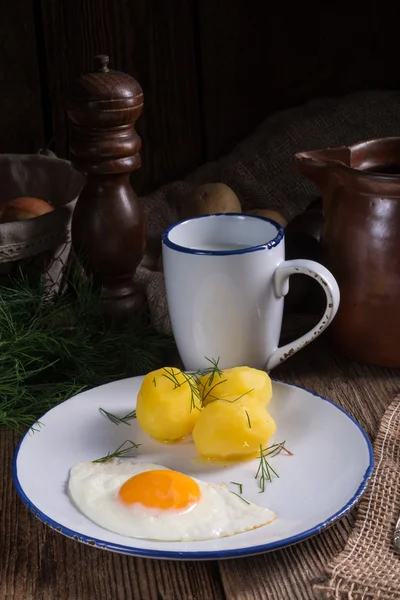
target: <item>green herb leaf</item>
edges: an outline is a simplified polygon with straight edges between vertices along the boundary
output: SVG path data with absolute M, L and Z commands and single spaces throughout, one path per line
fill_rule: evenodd
M 91 461 L 94 463 L 102 463 L 115 458 L 119 458 L 125 455 L 133 450 L 138 448 L 141 444 L 136 444 L 129 440 L 124 441 L 114 452 L 110 452 L 105 456 L 98 459 Z
M 136 419 L 136 410 L 134 410 L 126 415 L 122 417 L 119 417 L 109 412 L 102 408 L 99 409 L 99 410 L 101 414 L 105 416 L 107 418 L 112 422 L 117 425 L 122 424 L 120 423 L 126 424 L 130 426 L 131 425 L 129 421 Z
M 183 371 L 181 373 L 185 381 L 179 381 L 178 377 L 173 368 L 169 369 L 169 368 L 164 367 L 164 371 L 163 376 L 165 377 L 174 384 L 174 389 L 179 388 L 186 384 L 189 386 L 190 394 L 190 412 L 195 409 L 200 410 L 200 406 L 202 400 L 199 388 L 198 389 L 197 381 L 194 374 L 190 374 Z
M 242 484 L 237 482 L 231 481 L 230 483 L 234 485 L 238 486 L 239 489 L 239 493 L 242 494 L 243 486 Z
M 275 456 L 284 451 L 288 454 L 294 455 L 284 447 L 285 441 L 281 443 L 276 443 L 264 449 L 262 445 L 260 445 L 260 449 L 259 456 L 260 460 L 258 468 L 254 479 L 259 479 L 260 493 L 264 492 L 266 483 L 272 482 L 273 475 L 279 479 L 279 475 L 276 470 L 272 467 L 267 458 L 267 457 L 271 458 Z
M 172 338 L 159 335 L 152 327 L 146 314 L 141 314 L 122 325 L 110 327 L 103 320 L 100 295 L 89 282 L 84 282 L 79 275 L 72 275 L 68 284 L 68 293 L 50 299 L 41 284 L 33 283 L 19 273 L 8 286 L 2 286 L 0 296 L 0 424 L 19 432 L 35 424 L 40 417 L 51 408 L 86 389 L 123 378 L 145 374 L 163 365 L 166 350 L 172 347 Z
M 233 494 L 236 496 L 246 503 L 246 504 L 250 505 L 250 502 L 249 502 L 244 498 L 240 495 L 232 491 L 229 492 Z
M 238 401 L 245 396 L 253 391 L 253 389 L 252 389 L 245 392 L 236 398 L 232 400 L 227 399 L 225 398 L 221 398 L 215 397 L 208 401 L 208 404 L 212 402 L 219 401 L 221 401 L 229 403 L 234 403 Z

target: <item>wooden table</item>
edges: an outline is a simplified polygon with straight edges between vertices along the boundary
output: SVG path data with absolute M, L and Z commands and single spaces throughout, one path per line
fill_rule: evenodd
M 0 428 L 1 473 L 0 478 L 0 600 L 210 600 L 214 599 L 257 600 L 313 599 L 312 580 L 318 577 L 327 561 L 343 547 L 350 530 L 353 517 L 349 516 L 315 538 L 283 550 L 254 557 L 217 562 L 175 562 L 140 559 L 98 550 L 66 538 L 43 525 L 27 511 L 13 489 L 11 478 L 12 455 L 19 437 Z M 273 372 L 275 378 L 301 385 L 328 397 L 350 411 L 373 438 L 385 408 L 400 389 L 399 371 L 355 364 L 337 355 L 330 350 L 327 339 L 319 339 Z

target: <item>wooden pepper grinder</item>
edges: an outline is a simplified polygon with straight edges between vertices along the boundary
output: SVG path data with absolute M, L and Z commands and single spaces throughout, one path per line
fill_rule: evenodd
M 109 57 L 101 55 L 94 58 L 94 71 L 83 75 L 72 83 L 69 90 L 67 112 L 70 122 L 70 152 L 73 166 L 87 176 L 87 182 L 80 195 L 74 211 L 71 230 L 73 248 L 87 274 L 93 277 L 94 282 L 101 290 L 104 301 L 105 314 L 118 321 L 124 320 L 143 305 L 144 298 L 132 281 L 145 249 L 145 229 L 142 207 L 130 183 L 130 173 L 141 166 L 140 150 L 142 141 L 135 130 L 135 122 L 141 114 L 143 106 L 143 94 L 140 85 L 132 76 L 108 69 Z

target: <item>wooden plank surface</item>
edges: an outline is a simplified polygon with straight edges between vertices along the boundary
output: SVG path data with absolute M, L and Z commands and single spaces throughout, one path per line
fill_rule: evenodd
M 176 0 L 167 3 L 154 0 L 119 0 L 115 2 L 103 0 L 41 0 L 43 24 L 47 51 L 47 67 L 53 115 L 54 129 L 57 135 L 55 150 L 61 156 L 66 156 L 68 151 L 68 138 L 66 128 L 66 118 L 63 106 L 69 81 L 92 68 L 93 57 L 97 54 L 108 54 L 110 58 L 110 68 L 123 71 L 137 78 L 144 91 L 144 111 L 137 128 L 143 140 L 142 159 L 142 168 L 133 175 L 133 184 L 137 193 L 142 193 L 188 173 L 203 161 L 196 69 L 193 18 L 193 0 Z
M 157 600 L 266 600 L 304 600 L 313 598 L 312 581 L 320 575 L 323 565 L 343 547 L 349 533 L 353 516 L 347 517 L 320 535 L 308 541 L 277 552 L 243 559 L 215 562 L 186 563 L 137 559 L 101 551 L 67 539 L 43 525 L 29 513 L 17 496 L 11 484 L 11 460 L 17 437 L 4 430 L 0 430 L 0 537 L 2 541 L 0 556 L 0 599 L 5 600 L 130 600 L 152 599 Z M 275 370 L 274 377 L 301 385 L 328 397 L 350 411 L 373 438 L 385 408 L 399 390 L 399 371 L 365 366 L 350 362 L 332 352 L 325 335 Z
M 2 2 L 0 24 L 0 153 L 26 153 L 37 152 L 43 144 L 43 130 L 41 97 L 33 4 L 33 0 L 20 0 L 16 2 Z

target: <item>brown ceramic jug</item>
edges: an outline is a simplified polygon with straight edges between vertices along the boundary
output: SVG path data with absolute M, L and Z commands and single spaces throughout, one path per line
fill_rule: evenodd
M 362 362 L 385 366 L 400 367 L 400 136 L 372 140 L 352 145 L 300 153 L 294 155 L 297 169 L 315 183 L 322 192 L 324 220 L 321 238 L 323 261 L 337 279 L 341 294 L 341 304 L 330 329 L 335 342 L 343 353 Z

